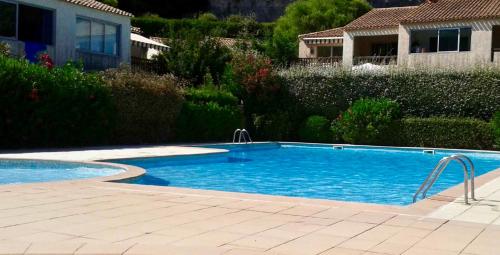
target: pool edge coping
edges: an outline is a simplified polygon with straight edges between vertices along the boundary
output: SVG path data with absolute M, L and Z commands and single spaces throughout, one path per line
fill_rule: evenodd
M 392 212 L 397 210 L 406 214 L 425 215 L 432 212 L 445 205 L 452 203 L 463 196 L 463 183 L 458 184 L 429 197 L 412 204 L 406 205 L 394 205 L 335 200 L 295 197 L 237 192 L 211 190 L 161 186 L 145 185 L 122 183 L 124 181 L 142 176 L 146 173 L 145 169 L 131 165 L 107 162 L 104 160 L 111 160 L 172 157 L 216 154 L 225 152 L 207 152 L 203 153 L 197 153 L 176 155 L 122 158 L 117 159 L 113 158 L 88 161 L 57 160 L 51 159 L 32 159 L 0 158 L 0 159 L 45 161 L 78 163 L 117 167 L 123 169 L 125 172 L 114 175 L 81 179 L 54 181 L 33 183 L 11 184 L 6 184 L 1 186 L 18 186 L 42 184 L 47 185 L 58 183 L 89 183 L 93 182 L 114 184 L 138 188 L 139 190 L 146 189 L 152 191 L 171 191 L 195 195 L 207 196 L 220 195 L 231 198 L 237 197 L 252 200 L 264 200 L 272 202 L 285 202 L 315 205 L 333 206 L 360 207 L 369 208 L 378 211 Z M 429 149 L 455 151 L 480 152 L 500 154 L 498 151 L 456 149 L 431 148 L 423 147 L 402 147 L 382 146 L 337 144 L 306 143 L 296 142 L 278 142 L 270 141 L 268 142 L 259 142 L 253 144 L 266 144 L 270 143 L 285 144 L 302 144 L 306 145 L 341 146 L 373 148 L 413 149 L 418 150 Z M 500 177 L 500 168 L 498 168 L 476 177 L 475 189 L 479 188 L 493 180 Z M 234 143 L 206 143 L 202 144 L 192 144 L 183 146 L 211 149 L 202 146 L 213 145 L 231 145 Z

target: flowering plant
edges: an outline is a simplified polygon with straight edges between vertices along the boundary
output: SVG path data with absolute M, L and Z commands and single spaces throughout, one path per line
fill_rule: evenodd
M 38 58 L 39 64 L 40 64 L 50 70 L 54 68 L 55 65 L 52 59 L 47 53 L 42 53 L 44 54 L 40 54 Z

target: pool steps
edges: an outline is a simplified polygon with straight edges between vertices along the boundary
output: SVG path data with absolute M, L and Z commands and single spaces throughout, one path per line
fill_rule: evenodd
M 468 188 L 469 177 L 470 177 L 471 193 L 471 199 L 475 201 L 475 187 L 474 183 L 475 177 L 475 168 L 473 163 L 470 158 L 464 155 L 460 154 L 456 154 L 451 156 L 442 158 L 428 176 L 416 192 L 413 197 L 413 202 L 415 203 L 417 199 L 419 194 L 422 194 L 422 199 L 426 198 L 426 195 L 429 190 L 435 183 L 442 173 L 447 167 L 451 161 L 456 161 L 462 166 L 464 174 L 464 196 L 465 204 L 469 205 L 468 198 L 469 189 Z M 465 164 L 468 163 L 469 167 Z

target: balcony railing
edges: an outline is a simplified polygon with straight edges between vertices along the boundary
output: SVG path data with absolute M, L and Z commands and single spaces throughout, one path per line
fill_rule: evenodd
M 301 58 L 297 60 L 294 64 L 296 65 L 305 66 L 338 66 L 342 65 L 342 56 L 336 56 L 334 57 L 330 57 L 310 58 Z
M 78 61 L 82 61 L 85 70 L 103 70 L 111 68 L 115 68 L 119 67 L 120 63 L 120 57 L 118 56 L 112 56 L 108 55 L 91 53 L 79 51 L 76 51 L 76 60 Z
M 397 56 L 395 55 L 393 56 L 362 56 L 354 57 L 353 60 L 353 64 L 356 65 L 360 65 L 368 63 L 378 65 L 396 65 L 397 63 Z
M 135 57 L 131 57 L 131 67 L 133 71 L 140 71 L 154 73 L 162 74 L 166 73 L 166 72 L 165 68 L 157 64 L 155 61 L 147 59 Z

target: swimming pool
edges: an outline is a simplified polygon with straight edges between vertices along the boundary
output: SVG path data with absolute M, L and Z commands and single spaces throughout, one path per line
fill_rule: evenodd
M 123 169 L 116 167 L 102 165 L 67 162 L 55 161 L 27 160 L 0 159 L 0 184 L 11 184 L 30 183 L 56 181 L 70 180 L 92 178 L 119 174 L 125 172 Z
M 116 162 L 146 168 L 146 175 L 128 182 L 138 184 L 182 187 L 226 191 L 325 199 L 397 205 L 406 205 L 412 203 L 412 196 L 439 160 L 445 156 L 460 153 L 457 151 L 437 150 L 435 154 L 424 154 L 422 149 L 406 149 L 348 146 L 341 150 L 336 150 L 330 145 L 320 145 L 276 143 L 240 146 L 220 145 L 207 147 L 227 149 L 231 152 L 213 155 L 121 160 Z M 500 167 L 500 153 L 459 152 L 472 159 L 476 167 L 476 176 L 480 175 Z M 431 195 L 463 182 L 463 172 L 457 163 L 453 162 L 443 173 L 429 193 Z

